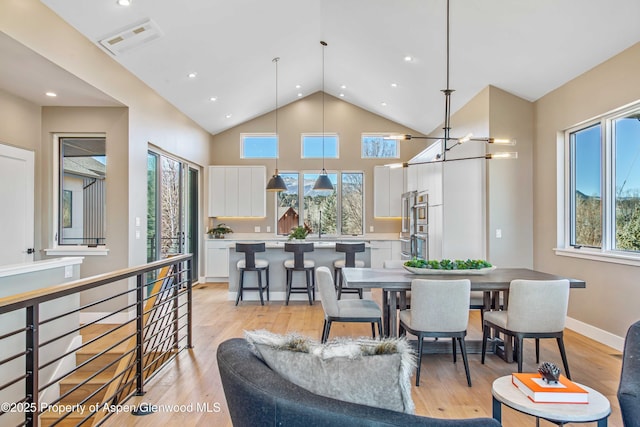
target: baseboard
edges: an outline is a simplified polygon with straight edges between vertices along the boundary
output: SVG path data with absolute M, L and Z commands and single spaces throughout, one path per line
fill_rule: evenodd
M 127 322 L 135 318 L 135 312 L 132 311 L 131 313 L 123 312 L 119 312 L 105 318 L 107 316 L 111 313 L 107 312 L 80 312 L 80 324 L 84 324 L 96 322 L 99 324 L 122 324 Z
M 574 331 L 607 346 L 611 347 L 616 350 L 622 352 L 624 348 L 624 344 L 625 338 L 617 336 L 611 333 L 575 319 L 567 317 L 566 322 L 566 328 Z

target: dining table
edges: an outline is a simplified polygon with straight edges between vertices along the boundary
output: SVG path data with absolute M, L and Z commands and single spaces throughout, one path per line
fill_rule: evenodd
M 570 288 L 585 288 L 587 284 L 584 280 L 557 275 L 526 268 L 496 268 L 480 272 L 469 273 L 455 272 L 450 271 L 438 274 L 434 271 L 424 274 L 415 274 L 403 268 L 342 268 L 343 286 L 350 288 L 361 288 L 365 290 L 382 289 L 383 305 L 383 322 L 385 335 L 392 337 L 397 336 L 397 312 L 398 302 L 405 299 L 406 291 L 411 290 L 411 284 L 414 279 L 446 280 L 459 279 L 470 279 L 470 291 L 484 291 L 485 309 L 490 309 L 491 298 L 488 297 L 492 293 L 503 293 L 504 309 L 508 301 L 508 292 L 511 281 L 516 279 L 537 280 L 548 280 L 569 279 Z

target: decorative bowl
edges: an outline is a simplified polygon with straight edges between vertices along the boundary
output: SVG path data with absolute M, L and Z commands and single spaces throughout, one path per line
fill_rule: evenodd
M 496 269 L 496 266 L 489 267 L 480 269 L 455 269 L 453 270 L 439 269 L 419 268 L 404 266 L 403 267 L 407 270 L 412 273 L 418 275 L 483 275 L 488 273 Z

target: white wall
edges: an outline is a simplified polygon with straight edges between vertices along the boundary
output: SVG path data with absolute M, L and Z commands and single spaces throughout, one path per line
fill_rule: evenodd
M 117 129 L 117 141 L 111 145 L 114 154 L 107 154 L 114 161 L 107 166 L 117 165 L 117 172 L 108 171 L 107 176 L 116 180 L 115 191 L 113 181 L 107 184 L 107 236 L 110 253 L 96 262 L 87 259 L 81 274 L 93 274 L 146 263 L 146 238 L 135 239 L 135 218 L 141 218 L 140 232 L 143 237 L 146 233 L 146 159 L 149 143 L 201 167 L 209 164 L 209 150 L 211 135 L 185 116 L 118 64 L 108 55 L 66 23 L 38 0 L 0 2 L 0 30 L 27 47 L 122 103 L 125 114 L 108 124 L 112 130 Z M 75 132 L 87 127 L 75 114 L 88 114 L 89 111 L 49 108 L 46 114 L 49 126 L 34 140 L 25 141 L 20 131 L 12 132 L 4 142 L 22 147 L 30 145 L 36 149 L 36 169 L 45 171 L 36 177 L 37 191 L 43 192 L 40 199 L 41 209 L 36 205 L 36 228 L 43 227 L 36 240 L 39 250 L 51 244 L 52 234 L 48 228 L 51 216 L 51 168 L 50 132 Z M 30 134 L 34 128 L 41 132 L 40 119 L 34 118 L 20 127 Z M 200 186 L 201 218 L 205 218 L 203 191 L 204 173 L 200 174 Z M 19 102 L 11 102 L 10 111 L 20 111 Z M 204 235 L 204 219 L 200 225 L 200 235 Z M 105 129 L 88 129 L 89 133 Z

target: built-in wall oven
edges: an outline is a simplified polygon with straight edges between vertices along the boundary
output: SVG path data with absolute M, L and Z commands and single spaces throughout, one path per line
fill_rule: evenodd
M 415 230 L 416 224 L 415 211 L 414 207 L 416 203 L 417 192 L 411 191 L 402 194 L 401 201 L 401 231 L 400 235 L 401 249 L 401 259 L 411 259 L 414 255 L 415 250 L 414 245 Z
M 415 218 L 415 230 L 413 242 L 413 256 L 422 259 L 429 259 L 428 248 L 428 240 L 429 236 L 428 229 L 429 220 L 428 215 L 428 193 L 424 192 L 416 194 L 416 202 L 413 207 Z

